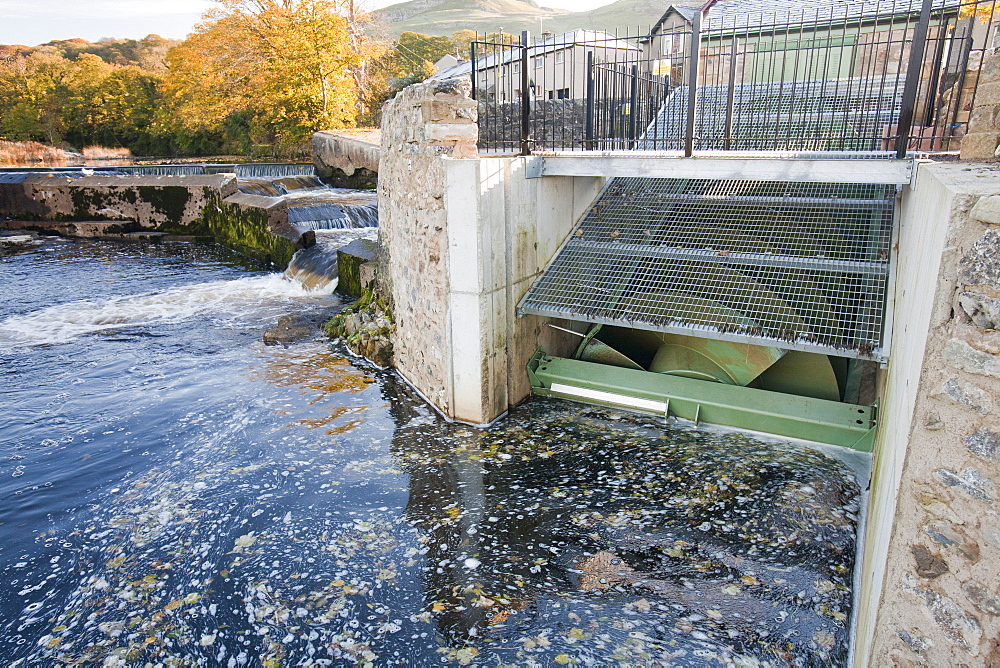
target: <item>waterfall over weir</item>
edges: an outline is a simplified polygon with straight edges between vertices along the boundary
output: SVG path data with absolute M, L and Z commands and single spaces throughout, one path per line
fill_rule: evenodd
M 378 226 L 377 196 L 373 191 L 361 191 L 328 187 L 315 176 L 307 175 L 272 178 L 239 179 L 239 189 L 244 193 L 284 199 L 288 206 L 288 221 L 301 231 L 333 229 L 369 228 Z
M 284 278 L 302 286 L 306 290 L 314 292 L 331 292 L 336 289 L 338 277 L 338 250 L 357 239 L 369 239 L 374 240 L 377 236 L 377 228 L 370 227 L 357 229 L 319 230 L 316 235 L 316 243 L 310 247 L 296 252 L 284 273 Z
M 248 163 L 246 164 L 189 164 L 167 165 L 143 165 L 121 166 L 115 167 L 111 171 L 123 174 L 155 176 L 199 175 L 225 173 L 235 173 L 239 179 L 270 179 L 299 176 L 315 176 L 315 169 L 312 164 L 280 163 Z

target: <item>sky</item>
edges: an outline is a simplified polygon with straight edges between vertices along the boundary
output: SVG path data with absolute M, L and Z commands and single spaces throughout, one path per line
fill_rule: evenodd
M 188 33 L 204 11 L 213 4 L 210 0 L 0 0 L 0 44 L 14 44 L 35 45 L 58 39 L 82 38 L 93 42 L 104 37 L 139 39 L 153 32 L 167 38 L 181 39 Z M 540 5 L 583 11 L 607 4 L 612 0 L 539 0 Z M 401 0 L 360 0 L 358 5 L 371 9 L 387 6 Z

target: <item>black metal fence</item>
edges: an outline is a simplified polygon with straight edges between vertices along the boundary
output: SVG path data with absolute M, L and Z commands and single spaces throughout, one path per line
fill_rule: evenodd
M 481 37 L 472 44 L 471 75 L 479 106 L 480 148 L 488 152 L 527 154 L 538 150 L 585 150 L 718 151 L 839 151 L 904 157 L 906 153 L 957 150 L 968 125 L 983 58 L 994 49 L 998 0 L 879 0 L 872 2 L 834 2 L 804 10 L 737 13 L 738 3 L 721 2 L 703 13 L 686 7 L 673 10 L 650 32 L 626 35 L 580 30 L 532 41 L 526 32 L 517 38 L 502 33 Z

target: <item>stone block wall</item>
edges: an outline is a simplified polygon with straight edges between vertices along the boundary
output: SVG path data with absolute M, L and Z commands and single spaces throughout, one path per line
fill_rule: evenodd
M 287 204 L 282 200 L 238 192 L 235 174 L 171 176 L 85 176 L 78 178 L 30 174 L 16 182 L 0 184 L 0 216 L 31 221 L 106 221 L 121 224 L 123 231 L 154 231 L 176 235 L 211 238 L 256 260 L 284 268 L 296 250 L 310 244 L 314 238 L 312 234 L 305 235 L 289 223 Z M 55 227 L 39 224 L 37 230 L 72 235 L 80 226 Z M 11 225 L 0 222 L 0 228 Z
M 911 213 L 927 221 L 908 220 L 905 205 L 902 223 L 900 263 L 912 262 L 913 266 L 901 267 L 897 295 L 905 308 L 897 313 L 882 429 L 900 433 L 882 441 L 876 455 L 866 561 L 867 579 L 874 569 L 884 567 L 884 577 L 865 581 L 877 614 L 861 621 L 859 665 L 886 666 L 1000 666 L 1000 479 L 1000 295 L 1000 194 L 1000 181 L 995 170 L 983 165 L 940 164 L 921 167 L 914 197 L 932 195 Z M 912 420 L 892 397 L 897 392 L 911 393 Z M 880 502 L 888 486 L 895 492 L 894 510 Z M 884 553 L 883 567 L 873 565 L 871 551 Z M 872 633 L 870 653 L 864 635 Z M 919 274 L 931 272 L 921 286 Z
M 447 353 L 451 342 L 448 309 L 449 279 L 447 268 L 448 240 L 446 226 L 444 157 L 475 158 L 478 132 L 475 101 L 470 98 L 471 84 L 467 78 L 425 82 L 407 87 L 385 105 L 383 112 L 378 188 L 380 207 L 380 245 L 384 255 L 379 262 L 381 291 L 391 299 L 397 335 L 393 342 L 396 368 L 435 405 L 446 414 L 452 414 L 452 401 L 449 383 L 451 368 Z
M 0 214 L 12 218 L 63 220 L 132 220 L 142 228 L 179 230 L 197 223 L 206 204 L 211 198 L 222 199 L 238 192 L 235 176 L 231 174 L 192 176 L 109 176 L 95 175 L 76 178 L 43 174 L 27 174 L 17 182 L 3 184 L 3 195 L 0 199 Z
M 352 131 L 322 131 L 314 133 L 312 140 L 313 162 L 318 176 L 325 181 L 337 187 L 367 189 L 376 187 L 381 150 L 381 133 L 377 130 L 354 130 Z
M 516 304 L 571 231 L 573 224 L 598 193 L 604 180 L 598 177 L 527 178 L 529 157 L 476 159 L 476 103 L 468 97 L 468 81 L 422 83 L 407 88 L 384 108 L 379 186 L 380 238 L 379 280 L 382 293 L 391 296 L 395 326 L 393 345 L 396 369 L 446 416 L 472 423 L 489 423 L 530 392 L 525 365 L 539 345 L 552 354 L 566 355 L 578 344 L 579 338 L 546 326 L 545 318 L 516 316 Z
M 963 137 L 961 147 L 961 159 L 970 161 L 993 162 L 1000 160 L 1000 93 L 1000 53 L 988 56 L 984 61 L 982 68 L 977 77 L 973 79 L 977 85 L 974 103 L 969 120 L 968 133 Z

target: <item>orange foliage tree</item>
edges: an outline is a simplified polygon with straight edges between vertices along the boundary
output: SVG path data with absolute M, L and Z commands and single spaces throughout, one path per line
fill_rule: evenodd
M 192 35 L 168 54 L 169 72 L 164 82 L 165 108 L 160 123 L 173 126 L 178 133 L 226 135 L 232 148 L 247 153 L 262 145 L 279 152 L 299 147 L 316 130 L 351 126 L 357 113 L 365 63 L 375 51 L 357 27 L 355 16 L 337 0 L 217 0 L 217 7 L 207 13 Z

